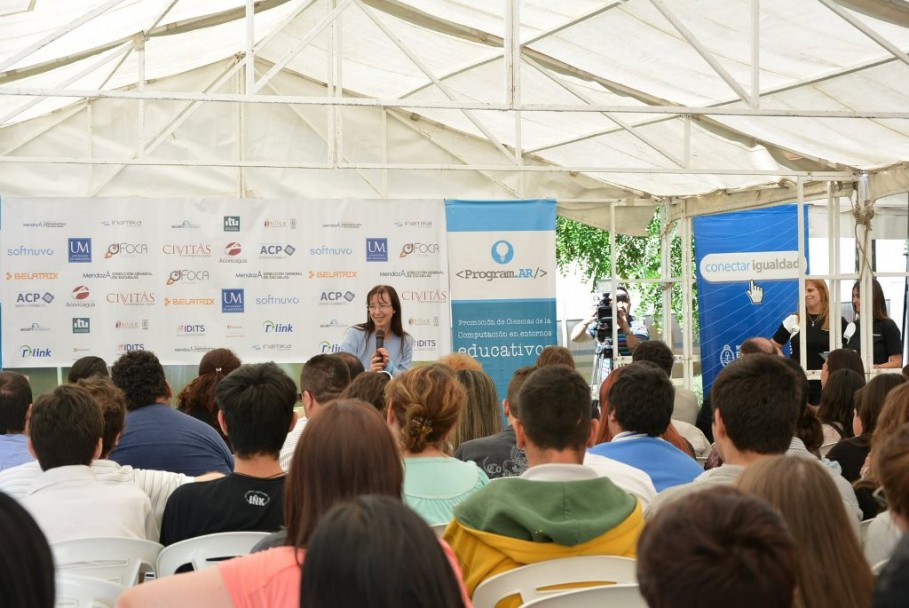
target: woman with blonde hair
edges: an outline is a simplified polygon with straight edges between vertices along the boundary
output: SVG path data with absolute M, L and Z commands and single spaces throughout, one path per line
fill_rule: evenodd
M 870 568 L 865 560 L 859 540 L 831 475 L 818 460 L 808 458 L 776 456 L 747 466 L 737 479 L 736 484 L 741 490 L 764 499 L 781 512 L 789 527 L 795 541 L 798 558 L 796 608 L 868 608 L 871 604 L 874 582 Z
M 492 435 L 502 430 L 502 416 L 495 385 L 491 377 L 483 371 L 467 370 L 456 371 L 456 377 L 465 389 L 467 393 L 467 402 L 458 422 L 449 439 L 452 454 L 463 442 Z
M 435 364 L 425 367 L 415 368 L 393 378 L 386 388 L 387 423 L 397 437 L 404 455 L 405 473 L 403 494 L 405 503 L 417 512 L 431 525 L 448 522 L 452 519 L 454 506 L 488 484 L 488 476 L 471 461 L 463 462 L 446 454 L 446 443 L 465 406 L 467 394 L 451 369 L 443 365 Z

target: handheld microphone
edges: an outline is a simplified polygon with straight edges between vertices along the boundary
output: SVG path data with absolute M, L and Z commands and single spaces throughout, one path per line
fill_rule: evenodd
M 376 338 L 376 350 L 380 349 L 384 347 L 384 343 L 385 331 L 382 329 L 378 329 L 375 334 Z

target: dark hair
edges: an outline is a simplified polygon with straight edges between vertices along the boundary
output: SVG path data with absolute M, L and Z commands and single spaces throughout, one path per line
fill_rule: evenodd
M 104 422 L 100 408 L 87 390 L 75 385 L 61 385 L 41 397 L 34 403 L 29 424 L 30 439 L 42 471 L 66 465 L 90 465 L 104 430 Z
M 123 431 L 126 413 L 126 399 L 122 391 L 107 377 L 96 376 L 88 378 L 81 378 L 76 384 L 89 392 L 101 411 L 104 422 L 104 427 L 102 435 L 102 448 L 101 457 L 106 458 L 114 447 L 118 437 Z
M 760 354 L 776 355 L 779 354 L 779 350 L 772 341 L 764 337 L 751 337 L 742 342 L 740 349 L 741 355 Z
M 641 593 L 650 607 L 657 608 L 686 608 L 692 606 L 734 606 L 738 608 L 791 607 L 795 594 L 797 557 L 793 540 L 780 514 L 764 501 L 744 494 L 732 487 L 721 486 L 695 492 L 666 509 L 660 509 L 642 530 L 637 549 L 637 575 Z
M 849 369 L 863 376 L 865 372 L 863 362 L 860 355 L 857 351 L 852 349 L 841 348 L 830 351 L 826 360 L 828 375 L 842 369 Z
M 664 371 L 667 376 L 671 378 L 672 371 L 674 363 L 674 357 L 671 349 L 663 341 L 657 340 L 646 340 L 639 343 L 634 349 L 632 353 L 632 362 L 649 361 L 654 363 Z
M 339 358 L 329 354 L 321 354 L 313 357 L 305 363 L 300 373 L 299 383 L 300 393 L 308 392 L 317 403 L 324 404 L 333 399 L 337 398 L 350 383 L 350 373 L 346 364 Z
M 293 455 L 286 482 L 284 512 L 287 529 L 286 544 L 305 549 L 315 527 L 323 515 L 334 505 L 362 494 L 381 494 L 400 500 L 403 483 L 403 463 L 395 441 L 382 417 L 370 405 L 354 400 L 337 400 L 328 404 L 308 422 Z
M 655 364 L 641 361 L 629 365 L 613 385 L 608 395 L 608 414 L 613 415 L 623 430 L 638 433 L 643 433 L 653 437 L 659 436 L 665 432 L 670 423 L 674 404 L 674 388 L 666 373 Z
M 74 362 L 68 374 L 68 383 L 76 383 L 78 380 L 95 376 L 109 378 L 110 374 L 105 360 L 96 356 L 86 356 L 80 358 Z
M 55 604 L 55 568 L 52 553 L 46 538 L 32 516 L 14 499 L 0 491 L 0 538 L 3 538 L 3 550 L 0 554 L 0 595 L 3 599 L 3 605 L 8 608 L 53 608 Z
M 609 393 L 624 371 L 629 366 L 624 366 L 613 369 L 600 384 L 598 395 L 599 399 L 599 407 L 602 413 L 607 411 L 609 402 Z M 594 441 L 596 445 L 611 441 L 612 437 L 612 433 L 608 423 L 603 419 L 600 424 Z
M 374 296 L 380 297 L 384 295 L 393 308 L 393 315 L 390 324 L 390 328 L 393 333 L 403 338 L 408 333 L 404 331 L 401 316 L 401 307 L 400 300 L 396 291 L 392 286 L 386 285 L 376 285 L 367 293 L 366 300 L 367 306 L 370 304 Z M 368 336 L 375 331 L 375 324 L 367 310 L 367 321 L 358 325 L 354 326 L 365 331 Z
M 856 394 L 855 407 L 862 425 L 862 436 L 870 437 L 876 428 L 878 419 L 886 401 L 887 394 L 893 389 L 905 382 L 906 378 L 899 374 L 886 373 L 874 376 L 865 386 L 858 390 Z
M 909 424 L 904 424 L 884 442 L 878 453 L 878 458 L 872 463 L 876 470 L 876 475 L 884 489 L 889 510 L 905 519 L 909 516 Z
M 278 455 L 290 429 L 296 401 L 296 387 L 292 379 L 274 362 L 242 365 L 218 383 L 215 395 L 216 402 L 223 414 L 233 449 L 239 458 L 248 458 L 255 455 Z
M 153 352 L 142 350 L 128 352 L 116 360 L 111 369 L 111 377 L 115 384 L 123 391 L 126 396 L 128 410 L 133 410 L 153 404 L 159 399 L 170 395 L 163 367 Z
M 840 369 L 829 375 L 822 391 L 817 415 L 821 422 L 826 423 L 836 428 L 845 439 L 853 437 L 852 420 L 855 408 L 855 393 L 865 385 L 865 379 L 863 375 L 857 373 L 850 369 Z
M 871 283 L 872 287 L 872 304 L 871 309 L 873 320 L 878 321 L 889 319 L 886 306 L 885 296 L 881 285 L 877 279 L 873 278 Z M 852 294 L 858 293 L 860 282 L 856 281 L 852 288 Z
M 461 370 L 455 373 L 458 380 L 466 390 L 467 395 L 466 404 L 459 417 L 458 423 L 448 438 L 454 451 L 463 442 L 478 438 L 486 437 L 502 430 L 502 423 L 501 410 L 495 384 L 491 377 L 483 371 L 467 370 Z
M 511 379 L 507 388 L 506 398 L 512 418 L 519 418 L 519 395 L 525 381 L 537 368 L 536 366 L 524 366 L 514 371 Z
M 556 345 L 550 345 L 543 348 L 535 363 L 538 368 L 547 365 L 566 365 L 574 369 L 576 368 L 575 360 L 569 349 L 565 347 Z
M 240 359 L 229 349 L 219 348 L 210 351 L 204 355 L 200 362 L 197 377 L 180 392 L 177 399 L 177 409 L 207 423 L 223 436 L 217 417 L 218 407 L 215 400 L 215 389 L 221 380 L 241 365 Z
M 363 371 L 344 389 L 339 398 L 360 400 L 372 405 L 378 412 L 384 412 L 386 407 L 385 392 L 386 387 L 391 378 L 389 374 L 382 372 Z
M 430 445 L 440 445 L 457 422 L 466 404 L 467 393 L 450 368 L 439 363 L 424 367 L 414 368 L 392 379 L 386 387 L 386 399 L 400 430 L 399 436 L 402 448 L 411 453 L 420 453 Z
M 27 377 L 19 373 L 5 371 L 0 373 L 0 435 L 21 433 L 25 431 L 28 409 L 33 399 L 32 391 Z
M 819 457 L 819 450 L 823 443 L 824 439 L 822 424 L 815 414 L 808 406 L 810 390 L 809 382 L 806 374 L 799 362 L 791 358 L 781 358 L 782 362 L 790 368 L 795 375 L 799 398 L 795 422 L 795 434 L 805 445 L 806 449 Z
M 720 414 L 729 439 L 738 450 L 756 452 L 762 454 L 779 454 L 787 450 L 795 433 L 801 397 L 795 374 L 784 361 L 782 357 L 756 354 L 736 359 L 720 372 L 711 388 L 711 399 L 714 410 Z
M 578 372 L 567 366 L 553 365 L 539 368 L 526 379 L 519 395 L 519 419 L 529 442 L 539 449 L 569 450 L 583 451 L 590 436 L 591 426 L 591 402 L 590 387 Z
M 437 537 L 420 516 L 399 501 L 385 496 L 358 496 L 351 501 L 335 505 L 320 521 L 309 542 L 303 567 L 300 598 L 300 608 L 328 608 L 338 606 L 421 608 L 458 608 L 464 605 L 458 580 Z
M 342 352 L 332 353 L 332 355 L 340 359 L 348 368 L 350 379 L 352 381 L 365 371 L 365 367 L 358 357 L 352 353 L 341 351 Z

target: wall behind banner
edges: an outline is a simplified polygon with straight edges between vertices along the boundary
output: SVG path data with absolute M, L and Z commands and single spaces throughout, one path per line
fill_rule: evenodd
M 404 328 L 415 337 L 414 362 L 431 361 L 450 350 L 446 231 L 443 201 L 168 199 L 62 199 L 8 198 L 0 201 L 0 255 L 4 276 L 0 289 L 3 366 L 18 368 L 66 367 L 85 354 L 99 355 L 110 362 L 131 349 L 153 350 L 165 365 L 196 365 L 206 351 L 219 347 L 231 348 L 245 362 L 269 360 L 287 364 L 303 362 L 317 353 L 337 352 L 347 326 L 367 320 L 365 295 L 373 284 L 392 284 L 401 296 Z

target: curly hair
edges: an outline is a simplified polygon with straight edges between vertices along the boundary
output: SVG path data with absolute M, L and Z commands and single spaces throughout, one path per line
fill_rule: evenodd
M 131 411 L 153 404 L 162 397 L 169 397 L 170 392 L 162 365 L 154 353 L 150 351 L 139 350 L 129 352 L 121 356 L 113 365 L 111 371 L 111 380 L 126 394 L 127 404 L 127 409 Z
M 215 392 L 218 384 L 222 379 L 241 365 L 240 359 L 229 349 L 219 348 L 206 353 L 201 360 L 199 365 L 198 376 L 189 383 L 179 394 L 177 400 L 177 409 L 209 424 L 224 437 L 217 420 L 218 407 L 215 401 Z
M 467 400 L 467 392 L 450 368 L 439 364 L 434 364 L 426 367 L 414 368 L 392 379 L 386 387 L 386 401 L 400 429 L 400 441 L 404 450 L 411 453 L 420 453 L 430 446 L 440 447 L 452 428 L 456 425 Z

